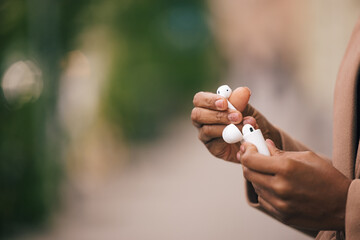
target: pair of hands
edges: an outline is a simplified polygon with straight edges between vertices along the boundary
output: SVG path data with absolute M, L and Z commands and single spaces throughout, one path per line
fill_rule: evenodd
M 255 146 L 249 143 L 227 144 L 222 140 L 222 131 L 229 124 L 234 122 L 241 130 L 242 124 L 250 124 L 258 128 L 255 118 L 247 115 L 248 103 L 251 94 L 249 88 L 239 88 L 234 90 L 229 100 L 240 112 L 227 109 L 227 101 L 222 97 L 213 93 L 199 92 L 194 97 L 194 107 L 191 116 L 194 125 L 199 131 L 199 138 L 213 155 L 228 161 L 242 163 L 244 177 L 251 182 L 258 196 L 258 201 L 261 208 L 275 218 L 288 225 L 300 228 L 316 230 L 344 230 L 345 209 L 348 189 L 351 181 L 324 159 L 312 152 L 287 152 L 277 149 L 271 140 L 266 141 L 271 154 L 270 157 L 259 154 Z

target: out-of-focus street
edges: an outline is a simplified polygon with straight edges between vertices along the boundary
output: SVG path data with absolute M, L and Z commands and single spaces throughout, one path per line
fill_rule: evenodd
M 132 156 L 132 164 L 128 166 L 120 173 L 116 174 L 104 181 L 95 188 L 83 188 L 79 187 L 71 193 L 64 210 L 56 217 L 52 227 L 45 232 L 26 236 L 22 239 L 40 240 L 71 239 L 83 240 L 102 239 L 145 240 L 158 239 L 176 240 L 185 239 L 211 240 L 226 239 L 242 239 L 253 240 L 265 238 L 270 239 L 308 239 L 306 236 L 281 224 L 247 205 L 245 197 L 243 176 L 240 165 L 225 162 L 210 156 L 206 149 L 197 139 L 197 132 L 191 125 L 190 121 L 186 119 L 174 124 L 163 139 L 138 149 Z

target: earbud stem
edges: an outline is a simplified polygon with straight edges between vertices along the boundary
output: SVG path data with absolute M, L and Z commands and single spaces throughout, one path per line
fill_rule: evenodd
M 230 102 L 230 101 L 227 100 L 228 104 L 228 109 L 237 110 Z

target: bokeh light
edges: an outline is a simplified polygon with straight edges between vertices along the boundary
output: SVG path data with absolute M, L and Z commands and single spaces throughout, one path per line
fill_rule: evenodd
M 43 82 L 41 70 L 39 68 L 34 62 L 28 60 L 26 61 L 19 61 L 12 64 L 6 71 L 2 79 L 1 84 L 3 91 L 4 96 L 9 105 L 13 107 L 20 107 L 24 104 L 28 102 L 32 102 L 38 99 L 43 89 Z

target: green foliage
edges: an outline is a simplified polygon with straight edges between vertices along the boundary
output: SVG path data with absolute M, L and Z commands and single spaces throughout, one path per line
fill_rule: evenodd
M 20 230 L 25 226 L 42 223 L 49 215 L 57 202 L 61 175 L 60 152 L 61 133 L 57 127 L 56 110 L 58 92 L 59 64 L 68 51 L 73 50 L 79 34 L 83 29 L 98 25 L 105 25 L 112 33 L 112 41 L 117 43 L 113 50 L 114 59 L 110 79 L 105 94 L 103 105 L 107 116 L 124 134 L 127 140 L 132 141 L 150 139 L 158 134 L 162 126 L 172 118 L 186 109 L 188 114 L 191 106 L 192 94 L 214 83 L 218 67 L 215 60 L 214 49 L 205 20 L 205 10 L 202 2 L 194 1 L 146 0 L 141 1 L 81 0 L 77 1 L 65 0 L 1 0 L 0 8 L 0 76 L 13 62 L 30 59 L 38 64 L 43 71 L 44 89 L 42 96 L 35 102 L 28 103 L 20 108 L 13 108 L 5 103 L 4 96 L 0 96 L 0 238 Z
M 214 49 L 205 20 L 205 12 L 204 7 L 200 2 L 192 1 L 176 1 L 155 0 L 151 1 L 133 1 L 125 3 L 126 6 L 117 11 L 115 25 L 121 45 L 117 51 L 113 74 L 110 80 L 109 89 L 108 111 L 109 115 L 120 127 L 126 138 L 131 141 L 135 141 L 152 138 L 157 134 L 163 125 L 185 107 L 188 111 L 194 93 L 214 82 L 217 67 L 213 64 L 214 60 Z
M 42 96 L 35 102 L 30 102 L 20 107 L 15 107 L 7 104 L 1 90 L 0 93 L 0 187 L 1 191 L 0 198 L 0 238 L 4 238 L 21 230 L 27 226 L 41 224 L 47 217 L 57 203 L 61 171 L 61 166 L 59 156 L 58 139 L 59 133 L 54 116 L 57 98 L 57 84 L 59 76 L 59 62 L 66 51 L 71 48 L 75 31 L 80 29 L 81 23 L 75 25 L 72 21 L 77 15 L 76 11 L 85 6 L 85 1 L 74 2 L 69 0 L 60 2 L 53 0 L 1 0 L 0 8 L 0 77 L 13 62 L 30 59 L 37 63 L 43 71 L 44 89 Z M 65 9 L 72 4 L 72 12 Z
M 53 158 L 47 158 L 44 156 L 45 152 L 41 147 L 46 147 L 46 145 L 39 146 L 42 142 L 41 130 L 37 125 L 36 113 L 37 104 L 29 104 L 16 111 L 9 110 L 3 103 L 0 107 L 1 124 L 0 125 L 1 138 L 0 147 L 0 187 L 1 191 L 0 198 L 0 238 L 6 235 L 17 231 L 29 223 L 36 224 L 47 217 L 49 211 L 55 202 L 57 195 L 57 184 L 59 176 L 59 168 Z

